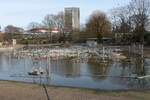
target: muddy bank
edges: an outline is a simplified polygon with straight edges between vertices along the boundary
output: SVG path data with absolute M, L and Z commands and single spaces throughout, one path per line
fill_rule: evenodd
M 150 96 L 150 91 L 138 91 L 114 92 L 108 92 L 92 90 L 84 89 L 71 88 L 57 87 L 53 87 L 47 86 L 46 88 L 48 92 L 48 94 L 50 98 L 50 100 L 149 100 Z M 47 97 L 44 89 L 42 86 L 38 85 L 23 83 L 14 82 L 8 81 L 0 81 L 0 99 L 3 100 L 47 100 Z

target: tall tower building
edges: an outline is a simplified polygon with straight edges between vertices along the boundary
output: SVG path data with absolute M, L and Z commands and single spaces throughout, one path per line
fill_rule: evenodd
M 65 8 L 65 28 L 67 31 L 78 30 L 80 29 L 80 9 L 75 7 L 68 7 L 70 8 Z

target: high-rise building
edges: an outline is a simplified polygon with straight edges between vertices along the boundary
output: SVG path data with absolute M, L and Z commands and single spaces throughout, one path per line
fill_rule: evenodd
M 75 7 L 68 7 L 70 8 L 65 8 L 65 28 L 67 31 L 78 30 L 80 29 L 80 9 Z

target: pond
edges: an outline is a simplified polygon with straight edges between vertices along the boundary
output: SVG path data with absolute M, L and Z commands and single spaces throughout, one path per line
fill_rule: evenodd
M 32 68 L 34 64 L 33 58 L 29 57 L 19 58 L 19 59 L 15 57 L 14 56 L 12 52 L 6 52 L 4 53 L 0 53 L 0 79 L 3 80 L 9 80 L 25 82 L 39 83 L 43 83 L 51 85 L 62 86 L 76 87 L 87 88 L 97 89 L 106 90 L 119 90 L 140 89 L 146 89 L 150 88 L 150 78 L 138 79 L 137 79 L 131 76 L 141 76 L 150 75 L 150 59 L 146 58 L 144 59 L 140 59 L 140 57 L 130 57 L 131 62 L 129 61 L 124 60 L 118 61 L 112 60 L 108 62 L 93 63 L 91 62 L 87 63 L 83 62 L 76 62 L 76 63 L 69 61 L 61 60 L 57 60 L 47 61 L 46 59 L 38 60 L 36 64 L 34 65 L 39 66 L 45 68 L 49 65 L 49 77 L 31 77 L 27 74 Z

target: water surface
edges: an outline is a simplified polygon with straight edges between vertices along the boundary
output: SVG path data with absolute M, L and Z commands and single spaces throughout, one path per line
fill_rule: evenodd
M 58 60 L 48 62 L 46 59 L 40 60 L 36 63 L 35 62 L 31 57 L 19 58 L 19 59 L 15 57 L 12 53 L 4 52 L 6 53 L 0 53 L 0 79 L 3 80 L 11 80 L 27 82 L 42 83 L 61 86 L 81 87 L 86 88 L 100 89 L 107 90 L 117 90 L 124 89 L 122 90 L 131 89 L 145 89 L 150 88 L 150 78 L 143 79 L 141 80 L 133 78 L 126 78 L 126 76 L 137 76 L 150 75 L 150 59 L 146 59 L 146 57 L 143 61 L 140 57 L 130 57 L 131 62 L 127 61 L 115 61 L 115 60 L 103 63 L 104 62 L 98 63 L 81 63 L 83 62 L 78 63 L 74 63 L 70 61 Z M 49 66 L 49 70 L 50 74 L 49 73 L 49 78 L 32 78 L 28 76 L 28 72 L 34 67 L 39 67 L 47 68 L 47 66 Z

